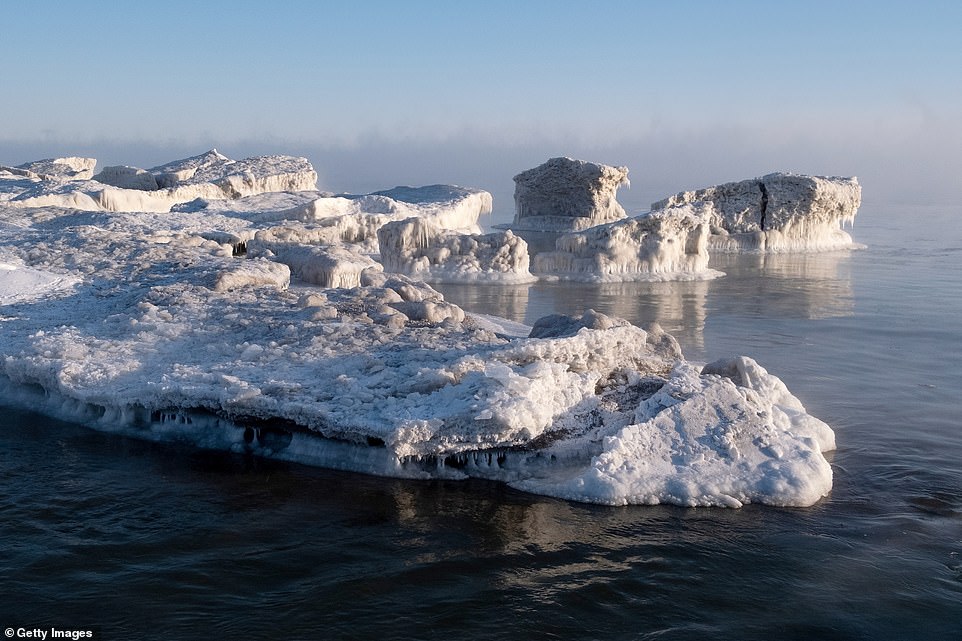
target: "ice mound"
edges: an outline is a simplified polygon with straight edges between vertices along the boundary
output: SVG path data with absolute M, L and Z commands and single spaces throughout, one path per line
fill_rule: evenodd
M 856 178 L 810 176 L 787 173 L 773 173 L 759 178 L 719 185 L 695 191 L 682 192 L 653 204 L 652 211 L 693 203 L 705 203 L 713 208 L 708 250 L 729 252 L 748 251 L 773 252 L 804 251 L 825 251 L 853 247 L 852 237 L 841 228 L 846 222 L 852 224 L 861 201 L 861 189 Z
M 443 230 L 427 218 L 409 218 L 402 221 L 390 222 L 379 228 L 377 234 L 381 263 L 387 271 L 412 275 L 429 282 L 476 282 L 480 281 L 522 283 L 536 280 L 529 271 L 529 258 L 525 241 L 508 231 L 485 234 L 460 234 Z
M 156 191 L 159 187 L 156 178 L 152 173 L 139 168 L 128 166 L 108 166 L 92 178 L 96 181 L 119 188 L 147 191 Z
M 235 201 L 237 213 L 217 201 L 187 211 L 153 212 L 84 211 L 59 207 L 21 208 L 0 201 L 0 389 L 6 402 L 19 402 L 102 430 L 383 475 L 424 478 L 486 478 L 554 496 L 607 504 L 668 502 L 683 505 L 810 505 L 831 489 L 831 469 L 821 453 L 834 446 L 831 428 L 809 415 L 778 379 L 747 358 L 731 359 L 702 368 L 685 360 L 676 340 L 656 326 L 644 329 L 599 313 L 542 318 L 525 337 L 506 322 L 469 315 L 427 284 L 372 264 L 360 245 L 345 243 L 322 222 L 259 223 L 258 206 L 275 212 L 304 202 L 280 192 Z
M 514 484 L 521 489 L 573 500 L 584 500 L 614 505 L 667 503 L 686 506 L 716 506 L 739 507 L 748 502 L 788 506 L 812 505 L 831 490 L 832 470 L 821 453 L 835 448 L 834 435 L 825 424 L 809 416 L 782 383 L 749 358 L 741 357 L 708 365 L 701 371 L 687 363 L 675 368 L 660 387 L 637 405 L 629 424 L 603 439 L 601 451 L 586 468 L 564 479 L 526 479 Z
M 569 280 L 605 281 L 650 280 L 688 280 L 713 278 L 722 274 L 707 267 L 709 259 L 707 245 L 709 219 L 704 206 L 695 207 L 688 205 L 593 227 L 583 231 L 566 234 L 557 239 L 554 251 L 538 253 L 535 257 L 532 271 L 539 275 L 546 274 Z
M 318 245 L 350 244 L 358 252 L 378 254 L 378 230 L 386 224 L 415 217 L 429 221 L 435 228 L 466 234 L 480 234 L 479 216 L 491 212 L 491 195 L 486 191 L 449 185 L 432 185 L 418 188 L 404 187 L 362 195 L 339 195 L 305 192 L 276 194 L 269 199 L 259 196 L 218 203 L 200 203 L 190 209 L 214 212 L 241 217 L 262 227 L 257 238 L 267 243 Z M 281 224 L 268 227 L 273 221 Z
M 360 285 L 362 272 L 367 269 L 381 270 L 381 266 L 371 258 L 350 245 L 332 244 L 316 245 L 272 240 L 272 234 L 261 233 L 247 243 L 247 254 L 252 257 L 265 257 L 288 266 L 293 276 L 301 281 L 326 288 L 356 287 Z
M 68 180 L 48 180 L 46 175 L 35 172 L 41 180 L 8 200 L 11 205 L 26 207 L 60 206 L 89 210 L 144 212 L 168 212 L 176 205 L 197 200 L 216 200 L 233 199 L 269 192 L 316 190 L 317 174 L 306 158 L 272 155 L 233 161 L 213 150 L 205 154 L 159 167 L 149 172 L 127 167 L 109 167 L 99 174 L 97 180 L 90 180 L 94 161 L 90 159 L 61 159 L 57 162 L 49 161 L 55 166 L 69 166 L 60 161 L 91 160 L 89 171 L 71 173 Z M 82 166 L 78 161 L 69 167 Z
M 541 165 L 518 174 L 514 178 L 516 185 L 514 194 L 516 213 L 511 228 L 520 230 L 543 231 L 577 231 L 624 218 L 627 214 L 615 198 L 618 187 L 629 185 L 627 167 L 615 167 L 562 157 L 550 159 Z
M 209 151 L 189 158 L 172 161 L 164 165 L 152 168 L 149 172 L 154 176 L 160 188 L 172 188 L 184 182 L 192 180 L 199 170 L 205 170 L 209 172 L 218 168 L 222 168 L 235 162 L 215 149 Z
M 236 263 L 222 270 L 218 273 L 212 289 L 216 292 L 229 292 L 256 287 L 266 286 L 281 290 L 285 289 L 290 285 L 291 271 L 288 265 L 264 259 L 254 259 Z
M 91 178 L 96 164 L 96 159 L 83 157 L 62 157 L 29 162 L 14 168 L 5 168 L 9 171 L 31 178 L 43 180 L 87 180 Z
M 277 214 L 285 219 L 330 224 L 338 224 L 337 220 L 346 216 L 355 218 L 366 217 L 371 220 L 366 226 L 375 230 L 387 222 L 401 220 L 412 217 L 426 218 L 440 228 L 467 233 L 480 233 L 479 216 L 492 212 L 492 196 L 484 190 L 460 187 L 455 185 L 430 185 L 422 187 L 399 187 L 361 195 L 343 194 L 339 195 L 325 194 L 305 204 Z

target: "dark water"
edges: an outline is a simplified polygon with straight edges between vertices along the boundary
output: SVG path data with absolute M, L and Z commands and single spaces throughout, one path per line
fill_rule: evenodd
M 807 510 L 748 506 L 738 510 L 661 507 L 603 508 L 530 496 L 493 483 L 397 481 L 134 441 L 10 409 L 0 414 L 0 612 L 1 627 L 92 628 L 104 639 L 893 639 L 962 639 L 962 258 L 960 211 L 863 207 L 855 234 L 867 250 L 800 257 L 720 257 L 712 262 L 729 276 L 707 283 L 582 286 L 543 283 L 522 287 L 443 287 L 446 297 L 470 309 L 530 322 L 542 314 L 591 308 L 645 323 L 654 320 L 678 337 L 689 359 L 708 360 L 736 353 L 749 354 L 782 379 L 811 412 L 834 427 L 839 448 L 831 457 L 836 482 L 830 496 Z

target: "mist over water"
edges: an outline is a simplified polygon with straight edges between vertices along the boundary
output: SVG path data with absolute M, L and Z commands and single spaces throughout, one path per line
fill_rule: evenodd
M 962 252 L 957 209 L 865 206 L 854 234 L 865 250 L 794 256 L 714 256 L 713 265 L 728 275 L 710 282 L 442 287 L 447 298 L 473 310 L 529 323 L 543 314 L 594 309 L 645 324 L 656 321 L 678 338 L 688 359 L 708 361 L 733 354 L 748 354 L 782 379 L 812 414 L 834 427 L 839 449 L 830 456 L 835 478 L 832 494 L 811 508 L 682 509 L 668 506 L 614 508 L 580 505 L 521 493 L 490 482 L 399 481 L 130 440 L 20 411 L 4 410 L 0 435 L 0 574 L 10 599 L 0 600 L 0 621 L 6 626 L 92 626 L 104 638 L 276 638 L 489 639 L 523 636 L 569 639 L 949 639 L 957 635 L 962 612 L 962 430 L 961 285 L 953 268 Z

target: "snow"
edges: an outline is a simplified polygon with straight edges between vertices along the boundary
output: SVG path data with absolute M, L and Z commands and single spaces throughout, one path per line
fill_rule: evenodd
M 426 218 L 409 218 L 402 221 L 390 222 L 380 228 L 377 233 L 381 262 L 386 270 L 415 276 L 428 282 L 499 282 L 522 283 L 536 280 L 529 271 L 529 259 L 526 242 L 509 231 L 486 234 L 460 234 L 443 230 Z
M 808 414 L 782 383 L 750 359 L 738 356 L 703 368 L 685 359 L 676 340 L 655 325 L 644 329 L 591 310 L 578 317 L 550 316 L 527 328 L 505 320 L 469 314 L 421 280 L 382 270 L 366 253 L 373 233 L 401 212 L 353 214 L 382 224 L 363 223 L 365 242 L 343 238 L 349 214 L 289 221 L 277 216 L 327 197 L 287 189 L 238 199 L 197 202 L 173 212 L 125 211 L 0 203 L 0 388 L 4 399 L 111 432 L 396 477 L 493 479 L 532 492 L 602 504 L 659 503 L 736 506 L 750 502 L 808 506 L 830 491 L 832 472 L 822 453 L 835 447 L 831 428 Z M 391 190 L 345 201 L 403 203 L 423 216 L 387 229 L 385 236 L 434 238 L 436 221 L 459 218 L 450 211 L 469 201 L 476 222 L 486 191 L 434 187 Z M 209 154 L 205 160 L 166 167 L 182 184 L 233 164 Z M 8 172 L 0 176 L 0 193 L 15 193 L 49 182 Z M 443 242 L 467 243 L 465 237 L 437 231 Z M 83 193 L 89 181 L 69 181 Z
M 569 280 L 608 281 L 643 280 L 689 280 L 714 278 L 722 274 L 708 268 L 709 255 L 707 250 L 708 216 L 704 207 L 683 206 L 593 227 L 583 231 L 566 234 L 557 239 L 555 251 L 539 253 L 535 256 L 533 270 L 538 275 L 546 274 Z
M 726 252 L 755 251 L 761 252 L 826 251 L 855 247 L 850 235 L 842 229 L 845 223 L 852 224 L 861 201 L 861 189 L 856 178 L 810 176 L 787 173 L 773 173 L 759 178 L 724 184 L 695 191 L 682 192 L 653 204 L 654 211 L 692 203 L 701 203 L 712 208 L 711 222 L 712 234 L 709 239 L 709 250 Z
M 70 276 L 34 269 L 21 265 L 4 262 L 0 259 L 0 306 L 10 305 L 21 302 L 68 293 L 79 280 Z M 0 319 L 4 318 L 0 312 Z
M 510 228 L 519 230 L 568 232 L 582 230 L 595 225 L 611 222 L 626 217 L 625 211 L 615 198 L 619 187 L 629 185 L 627 168 L 609 166 L 559 156 L 515 176 L 515 218 Z

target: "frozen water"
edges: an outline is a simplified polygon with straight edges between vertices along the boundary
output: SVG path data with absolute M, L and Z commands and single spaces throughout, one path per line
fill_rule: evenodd
M 541 165 L 523 172 L 515 176 L 515 218 L 510 227 L 521 230 L 554 231 L 564 232 L 581 230 L 592 226 L 619 220 L 627 215 L 615 197 L 619 187 L 629 185 L 627 167 L 615 167 L 562 157 L 550 159 Z
M 853 224 L 861 199 L 861 189 L 856 178 L 826 177 L 781 173 L 773 173 L 760 178 L 724 184 L 695 191 L 682 192 L 653 204 L 652 209 L 656 211 L 684 204 L 701 203 L 711 208 L 711 234 L 709 241 L 709 250 L 730 252 L 745 251 L 778 252 L 795 251 L 824 251 L 853 247 L 850 235 L 841 228 L 846 223 Z
M 498 479 L 523 489 L 584 501 L 614 504 L 666 502 L 684 505 L 809 505 L 830 490 L 832 470 L 821 454 L 835 446 L 830 428 L 810 415 L 776 378 L 744 356 L 703 368 L 684 359 L 676 340 L 656 326 L 644 329 L 598 313 L 544 319 L 522 337 L 517 324 L 467 314 L 422 281 L 383 271 L 364 254 L 364 244 L 344 236 L 345 225 L 324 225 L 331 217 L 290 221 L 278 216 L 315 200 L 282 191 L 224 204 L 207 201 L 176 212 L 110 211 L 0 203 L 0 326 L 0 381 L 5 397 L 105 430 L 392 476 Z M 405 204 L 393 213 L 355 213 L 353 218 L 368 219 L 365 241 L 408 206 L 429 221 L 478 218 L 486 191 L 433 187 L 424 191 L 400 189 L 343 201 Z M 236 165 L 211 155 L 194 170 L 167 167 L 179 189 L 194 179 L 211 186 L 211 176 Z M 6 193 L 17 192 L 25 177 L 8 171 Z M 401 224 L 385 233 L 421 237 L 419 222 L 410 233 Z M 270 161 L 274 177 L 286 175 L 286 161 Z M 495 263 L 481 250 L 460 254 Z M 458 243 L 483 241 L 441 235 Z M 280 184 L 265 175 L 265 190 Z
M 554 251 L 540 253 L 535 256 L 533 270 L 538 275 L 547 274 L 569 280 L 607 281 L 640 280 L 683 280 L 708 279 L 720 276 L 720 272 L 708 268 L 709 257 L 707 249 L 709 219 L 704 207 L 683 206 L 671 208 L 645 215 L 593 227 L 583 231 L 566 234 L 557 239 Z
M 127 166 L 108 166 L 92 178 L 96 181 L 119 188 L 149 191 L 153 191 L 159 188 L 158 183 L 154 175 L 147 171 L 139 168 Z
M 266 156 L 233 161 L 213 150 L 205 154 L 166 165 L 150 171 L 161 189 L 151 189 L 152 184 L 134 168 L 109 167 L 100 176 L 105 180 L 90 180 L 95 160 L 71 158 L 42 162 L 21 166 L 28 170 L 29 178 L 39 178 L 38 182 L 9 200 L 9 204 L 24 207 L 58 206 L 89 210 L 166 212 L 176 205 L 200 199 L 209 200 L 234 199 L 266 192 L 316 190 L 317 175 L 307 159 L 287 156 Z M 61 167 L 69 168 L 52 178 L 38 170 Z
M 529 259 L 526 242 L 509 231 L 486 234 L 461 234 L 442 230 L 426 218 L 410 218 L 402 221 L 391 222 L 381 227 L 377 233 L 381 262 L 386 270 L 415 276 L 429 282 L 472 282 L 485 281 L 518 283 L 536 280 L 529 271 Z

